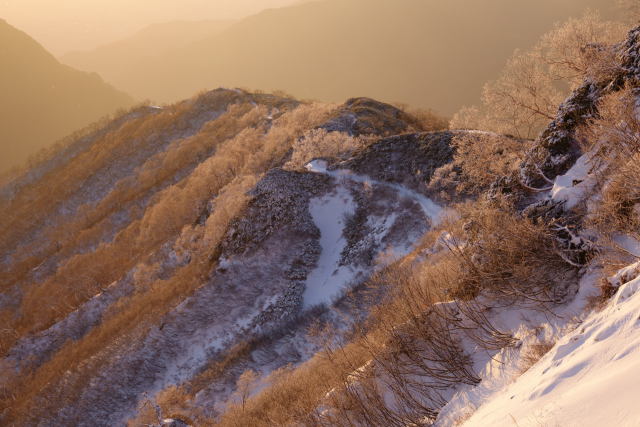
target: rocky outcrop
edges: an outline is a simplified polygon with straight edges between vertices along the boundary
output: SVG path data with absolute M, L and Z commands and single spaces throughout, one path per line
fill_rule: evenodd
M 221 246 L 223 256 L 231 256 L 252 251 L 274 233 L 285 228 L 291 228 L 294 233 L 318 238 L 318 232 L 309 213 L 308 206 L 309 200 L 327 192 L 332 187 L 331 178 L 323 175 L 273 169 L 262 179 L 250 193 L 252 198 L 242 217 L 235 220 L 231 225 Z
M 347 133 L 351 136 L 368 135 L 386 136 L 404 132 L 415 122 L 414 118 L 395 107 L 369 98 L 353 98 L 346 101 L 338 110 L 333 113 L 331 118 L 324 124 L 319 127 L 325 129 L 329 132 L 338 131 Z
M 505 177 L 495 184 L 492 193 L 509 194 L 521 207 L 525 207 L 530 200 L 531 189 L 547 188 L 552 179 L 567 172 L 581 154 L 580 144 L 576 132 L 581 126 L 598 117 L 598 104 L 603 97 L 626 88 L 637 89 L 640 85 L 640 26 L 629 32 L 626 40 L 614 48 L 619 61 L 616 71 L 599 81 L 587 80 L 570 95 L 560 107 L 555 118 L 540 135 L 521 167 L 521 171 L 517 176 Z

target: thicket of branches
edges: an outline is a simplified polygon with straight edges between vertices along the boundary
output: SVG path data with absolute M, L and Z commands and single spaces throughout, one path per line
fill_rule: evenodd
M 223 417 L 209 423 L 226 426 L 256 425 L 263 426 L 294 424 L 336 426 L 371 425 L 421 425 L 433 421 L 455 388 L 464 384 L 476 385 L 480 379 L 473 369 L 467 346 L 471 343 L 491 351 L 515 345 L 515 341 L 511 335 L 496 328 L 485 314 L 489 308 L 517 304 L 545 310 L 567 298 L 567 285 L 576 275 L 577 269 L 567 260 L 548 225 L 538 224 L 511 212 L 508 207 L 488 204 L 466 204 L 456 206 L 461 217 L 449 220 L 428 234 L 416 254 L 429 250 L 429 258 L 418 263 L 411 257 L 384 269 L 368 282 L 372 289 L 385 289 L 386 299 L 376 304 L 366 322 L 353 325 L 351 338 L 346 340 L 328 332 L 325 349 L 299 368 L 281 370 L 266 380 L 269 385 L 242 405 L 231 403 Z

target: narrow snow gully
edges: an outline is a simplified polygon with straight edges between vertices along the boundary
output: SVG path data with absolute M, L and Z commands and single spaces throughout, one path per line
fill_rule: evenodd
M 308 275 L 303 296 L 303 308 L 308 308 L 322 304 L 330 304 L 335 297 L 339 295 L 345 285 L 354 280 L 358 272 L 350 266 L 340 266 L 341 254 L 347 244 L 343 236 L 343 231 L 346 217 L 354 212 L 356 207 L 352 197 L 346 188 L 339 186 L 332 193 L 310 200 L 309 209 L 315 223 L 321 233 L 320 242 L 322 249 L 321 255 L 317 267 Z

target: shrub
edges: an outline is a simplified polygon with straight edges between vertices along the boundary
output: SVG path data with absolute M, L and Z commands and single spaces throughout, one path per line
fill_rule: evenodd
M 500 177 L 509 175 L 518 169 L 520 162 L 524 157 L 526 151 L 531 145 L 530 141 L 517 139 L 487 132 L 470 132 L 457 134 L 452 140 L 452 144 L 455 149 L 454 160 L 436 171 L 430 185 L 434 189 L 447 189 L 446 193 L 460 195 L 476 195 L 487 190 Z
M 317 158 L 331 158 L 342 159 L 346 158 L 359 149 L 365 146 L 369 138 L 363 137 L 353 137 L 344 132 L 328 132 L 324 129 L 315 129 L 305 132 L 303 136 L 295 141 L 290 161 L 285 166 L 294 169 L 302 168 L 310 161 Z
M 548 340 L 541 340 L 537 342 L 530 345 L 524 350 L 522 352 L 520 357 L 521 365 L 521 371 L 524 372 L 528 370 L 542 358 L 546 354 L 555 346 L 555 342 Z
M 590 219 L 605 236 L 612 236 L 616 233 L 631 234 L 637 236 L 640 224 L 640 173 L 638 166 L 640 159 L 640 121 L 637 116 L 637 93 L 627 89 L 622 92 L 611 94 L 601 101 L 599 108 L 599 117 L 583 130 L 583 139 L 591 143 L 583 148 L 592 152 L 599 163 L 600 187 L 602 196 L 595 213 Z
M 454 293 L 455 297 L 467 300 L 474 298 L 481 293 L 492 298 L 514 304 L 537 304 L 553 302 L 562 302 L 567 295 L 566 285 L 575 274 L 576 269 L 570 255 L 564 254 L 552 229 L 546 224 L 538 223 L 510 212 L 506 205 L 492 205 L 487 202 L 482 202 L 468 211 L 462 213 L 462 219 L 465 223 L 464 234 L 457 239 L 464 244 L 451 245 L 451 250 L 460 261 L 462 268 L 462 274 Z

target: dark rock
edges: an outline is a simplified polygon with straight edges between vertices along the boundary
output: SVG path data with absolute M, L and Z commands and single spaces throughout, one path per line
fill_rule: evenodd
M 584 84 L 575 90 L 560 107 L 555 118 L 541 134 L 522 166 L 522 177 L 526 180 L 525 185 L 537 188 L 548 186 L 547 179 L 553 179 L 557 176 L 566 173 L 581 154 L 580 145 L 576 134 L 576 130 L 598 116 L 598 104 L 603 97 L 626 88 L 638 88 L 640 84 L 640 27 L 636 27 L 628 33 L 627 40 L 615 47 L 620 61 L 618 72 L 599 81 L 586 80 Z

